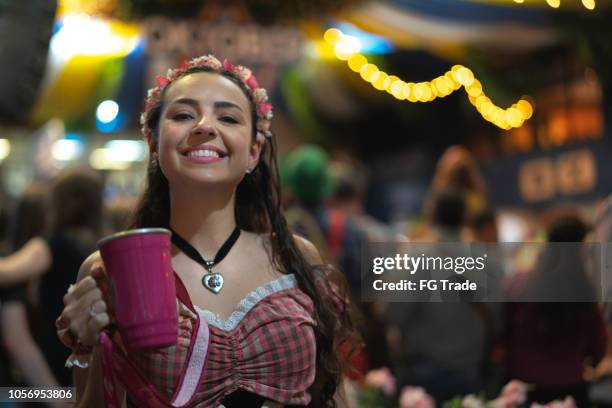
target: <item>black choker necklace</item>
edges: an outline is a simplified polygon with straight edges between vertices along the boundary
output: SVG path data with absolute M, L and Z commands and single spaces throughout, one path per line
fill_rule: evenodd
M 172 235 L 172 243 L 182 251 L 186 255 L 193 260 L 204 267 L 209 272 L 202 277 L 202 285 L 215 294 L 218 294 L 222 289 L 224 282 L 223 276 L 219 273 L 212 270 L 212 268 L 223 260 L 227 255 L 240 236 L 240 229 L 236 227 L 220 248 L 212 260 L 205 260 L 200 254 L 192 245 L 179 235 L 175 231 L 171 229 Z

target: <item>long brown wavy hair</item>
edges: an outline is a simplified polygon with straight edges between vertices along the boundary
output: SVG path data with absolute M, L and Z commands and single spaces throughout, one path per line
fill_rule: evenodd
M 358 342 L 348 302 L 348 291 L 343 279 L 337 272 L 326 266 L 313 266 L 308 263 L 297 245 L 281 210 L 281 198 L 275 140 L 269 137 L 263 144 L 258 165 L 239 184 L 236 192 L 235 215 L 238 228 L 259 234 L 266 233 L 271 237 L 271 259 L 279 270 L 295 274 L 299 288 L 311 298 L 314 304 L 315 334 L 317 350 L 315 380 L 309 391 L 312 397 L 309 407 L 335 407 L 334 395 L 341 381 L 350 354 L 346 349 L 354 350 Z M 130 224 L 130 228 L 161 227 L 169 228 L 170 212 L 170 202 L 168 181 L 158 166 L 150 161 L 147 173 L 147 184 Z M 241 89 L 249 101 L 253 125 L 252 136 L 254 142 L 257 132 L 255 103 L 249 91 L 240 79 L 230 72 L 216 70 L 202 65 L 185 70 L 179 78 L 199 72 L 216 73 L 229 79 Z M 154 141 L 158 140 L 159 124 L 165 93 L 171 84 L 165 88 L 160 102 L 151 108 L 147 117 L 147 124 L 153 135 Z M 330 284 L 331 280 L 336 285 L 333 292 Z M 338 352 L 341 347 L 343 352 L 341 357 Z

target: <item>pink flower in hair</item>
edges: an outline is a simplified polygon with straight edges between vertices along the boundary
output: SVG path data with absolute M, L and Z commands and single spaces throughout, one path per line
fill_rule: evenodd
M 233 72 L 235 68 L 235 66 L 230 62 L 226 59 L 224 59 L 223 63 L 223 67 L 225 70 Z
M 170 81 L 167 77 L 159 75 L 157 75 L 156 78 L 156 85 L 159 87 L 164 88 L 168 85 Z
M 259 106 L 259 111 L 264 118 L 267 118 L 269 113 L 271 113 L 272 109 L 272 105 L 269 103 L 264 103 Z
M 150 110 L 160 102 L 162 98 L 163 91 L 169 84 L 182 76 L 189 69 L 203 66 L 208 67 L 218 72 L 225 71 L 230 72 L 237 76 L 244 84 L 253 98 L 256 106 L 257 116 L 257 130 L 268 139 L 272 136 L 270 129 L 270 121 L 273 116 L 272 112 L 273 106 L 268 101 L 266 90 L 260 87 L 256 78 L 248 68 L 238 65 L 234 65 L 226 59 L 222 62 L 212 55 L 204 55 L 193 59 L 185 61 L 177 68 L 168 70 L 166 76 L 156 76 L 156 86 L 148 91 L 145 106 L 145 110 L 141 116 L 142 132 L 146 138 L 151 138 L 151 132 L 146 123 Z
M 250 88 L 254 90 L 259 88 L 259 86 L 258 81 L 257 81 L 255 76 L 253 75 L 251 75 L 245 82 Z
M 268 98 L 266 90 L 262 88 L 258 88 L 253 91 L 253 97 L 256 104 L 259 105 L 264 103 L 268 101 Z

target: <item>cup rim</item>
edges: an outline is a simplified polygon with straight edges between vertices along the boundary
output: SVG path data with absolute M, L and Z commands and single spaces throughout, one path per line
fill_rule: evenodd
M 109 242 L 116 239 L 134 235 L 144 234 L 157 233 L 165 234 L 171 236 L 172 232 L 165 228 L 137 228 L 139 229 L 134 229 L 123 231 L 118 232 L 104 237 L 98 241 L 96 245 L 99 248 Z

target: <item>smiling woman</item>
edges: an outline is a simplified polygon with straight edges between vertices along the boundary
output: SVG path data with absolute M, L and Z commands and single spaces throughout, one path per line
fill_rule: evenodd
M 341 380 L 348 344 L 356 345 L 345 287 L 339 274 L 324 265 L 314 245 L 292 235 L 281 212 L 275 142 L 270 131 L 272 111 L 266 92 L 247 68 L 221 62 L 212 56 L 203 56 L 187 62 L 157 80 L 158 86 L 150 91 L 141 121 L 150 151 L 147 185 L 131 224 L 132 228 L 161 227 L 173 230 L 172 265 L 175 271 L 179 312 L 179 340 L 177 345 L 162 349 L 123 353 L 119 333 L 113 333 L 116 346 L 112 364 L 115 374 L 129 372 L 122 385 L 128 406 L 251 407 L 267 404 L 322 407 L 335 406 L 334 396 Z M 69 361 L 88 368 L 75 368 L 78 406 L 91 407 L 104 405 L 103 391 L 112 400 L 115 393 L 106 388 L 111 382 L 101 380 L 100 355 L 96 339 L 114 318 L 104 290 L 106 277 L 98 255 L 94 253 L 81 268 L 78 282 L 66 297 L 66 306 L 58 322 L 59 334 L 69 344 L 75 345 L 76 353 Z M 202 324 L 209 328 L 209 343 L 200 336 Z M 82 361 L 84 352 L 93 352 L 90 361 Z M 194 361 L 199 361 L 200 371 L 192 371 Z M 337 351 L 342 346 L 342 358 Z

